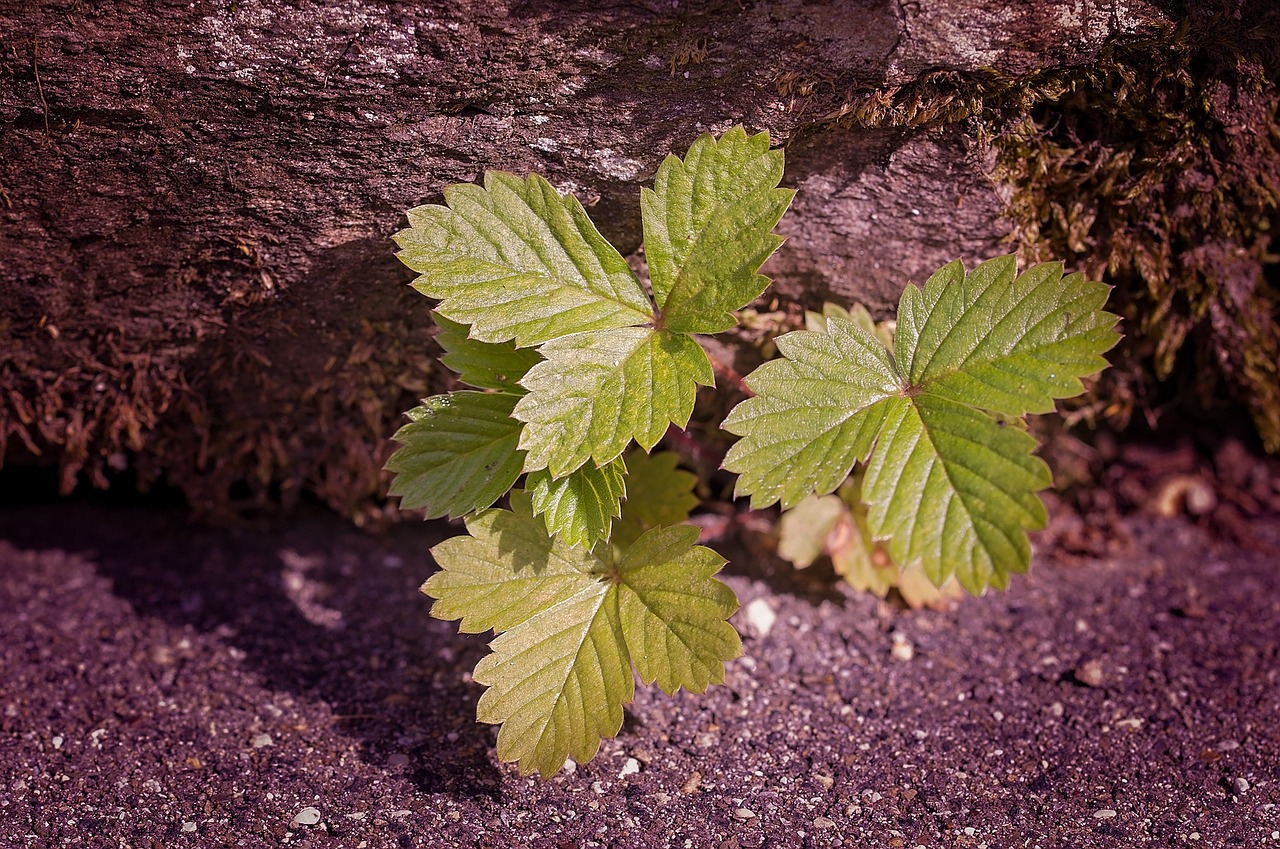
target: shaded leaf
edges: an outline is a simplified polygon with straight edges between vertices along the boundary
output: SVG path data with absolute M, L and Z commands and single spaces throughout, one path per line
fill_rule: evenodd
M 440 330 L 435 339 L 447 353 L 439 359 L 446 367 L 458 374 L 461 381 L 476 388 L 500 390 L 521 396 L 526 390 L 518 383 L 529 368 L 542 359 L 536 350 L 531 348 L 517 349 L 513 342 L 491 343 L 468 338 L 469 327 L 436 314 L 434 319 Z
M 409 413 L 411 421 L 399 429 L 392 439 L 401 444 L 388 461 L 385 467 L 396 474 L 388 494 L 400 498 L 403 509 L 425 508 L 428 518 L 457 517 L 491 505 L 514 485 L 525 463 L 524 452 L 517 449 L 522 424 L 511 416 L 517 400 L 513 395 L 464 391 L 425 399 L 422 405 Z
M 679 459 L 675 453 L 665 451 L 649 454 L 633 450 L 627 457 L 626 499 L 623 505 L 621 519 L 614 527 L 611 541 L 616 545 L 625 546 L 636 540 L 645 532 L 656 527 L 676 525 L 685 522 L 700 500 L 694 492 L 698 476 L 677 467 Z

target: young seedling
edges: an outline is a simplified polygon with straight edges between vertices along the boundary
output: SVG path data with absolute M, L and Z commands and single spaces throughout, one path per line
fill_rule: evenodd
M 1082 378 L 1099 373 L 1107 364 L 1101 355 L 1117 343 L 1116 316 L 1102 310 L 1110 289 L 1077 273 L 1064 277 L 1060 263 L 1038 264 L 1017 275 L 1013 256 L 986 261 L 967 274 L 958 260 L 932 274 L 922 289 L 909 285 L 901 297 L 893 343 L 854 320 L 829 313 L 819 329 L 792 332 L 775 340 L 783 358 L 766 363 L 745 379 L 755 396 L 735 407 L 722 426 L 743 438 L 729 450 L 723 466 L 739 475 L 736 494 L 749 496 L 755 509 L 778 502 L 790 509 L 808 495 L 834 492 L 858 463 L 866 463 L 860 498 L 867 506 L 866 524 L 872 538 L 887 541 L 887 553 L 896 564 L 920 567 L 939 588 L 953 576 L 969 593 L 980 594 L 987 586 L 1006 588 L 1010 573 L 1027 571 L 1031 557 L 1027 531 L 1043 527 L 1047 516 L 1037 493 L 1052 483 L 1048 465 L 1032 454 L 1037 442 L 1025 429 L 1026 414 L 1052 412 L 1055 400 L 1083 393 Z
M 647 290 L 573 197 L 561 196 L 542 178 L 487 172 L 483 185 L 450 186 L 443 204 L 411 209 L 409 228 L 396 235 L 401 259 L 419 274 L 414 287 L 435 301 L 444 361 L 470 389 L 426 399 L 394 438 L 402 444 L 387 465 L 396 475 L 390 492 L 430 517 L 465 517 L 467 532 L 432 549 L 440 570 L 423 585 L 438 618 L 459 621 L 462 632 L 497 635 L 473 677 L 488 688 L 478 704 L 479 720 L 500 725 L 497 754 L 527 772 L 557 772 L 569 757 L 586 762 L 619 729 L 638 674 L 643 683 L 698 692 L 724 679 L 724 663 L 740 654 L 741 642 L 727 620 L 739 603 L 715 576 L 725 563 L 684 521 L 695 504 L 693 476 L 677 469 L 672 454 L 647 455 L 670 428 L 688 425 L 697 386 L 714 384 L 712 368 L 695 335 L 725 331 L 769 283 L 757 270 L 782 241 L 772 231 L 793 196 L 779 187 L 784 159 L 767 138 L 736 128 L 719 139 L 701 136 L 683 159 L 668 156 L 640 200 L 651 286 Z M 1102 310 L 1108 289 L 1050 263 L 1016 276 L 1012 257 L 985 262 L 969 274 L 954 262 L 902 296 L 896 335 L 859 314 L 828 309 L 810 328 L 777 338 L 782 359 L 767 363 L 746 379 L 755 396 L 736 407 L 723 426 L 742 437 L 724 461 L 756 508 L 830 493 L 846 482 L 855 463 L 868 463 L 850 511 L 867 540 L 884 540 L 889 563 L 921 570 L 938 587 L 954 576 L 970 593 L 1001 586 L 1030 563 L 1028 531 L 1046 519 L 1037 492 L 1051 481 L 1023 421 L 1026 414 L 1052 411 L 1054 399 L 1078 394 L 1117 339 L 1114 316 Z
M 410 227 L 396 235 L 402 261 L 419 274 L 414 287 L 435 301 L 445 364 L 474 389 L 426 399 L 394 438 L 402 444 L 387 465 L 396 475 L 390 493 L 431 516 L 466 517 L 468 535 L 445 541 L 431 551 L 441 570 L 423 585 L 438 618 L 460 619 L 462 632 L 495 631 L 491 654 L 476 667 L 474 679 L 488 687 L 477 708 L 480 720 L 500 724 L 498 755 L 526 772 L 555 773 L 569 756 L 585 762 L 621 727 L 623 706 L 633 698 L 633 672 L 667 692 L 703 690 L 724 678 L 724 664 L 742 651 L 738 636 L 726 620 L 739 605 L 731 590 L 714 577 L 725 561 L 697 543 L 698 531 L 687 524 L 692 478 L 666 457 L 622 456 L 632 442 L 649 452 L 672 426 L 687 426 L 698 386 L 714 384 L 712 368 L 695 335 L 725 331 L 736 324 L 734 313 L 760 295 L 769 283 L 757 270 L 783 241 L 771 232 L 794 195 L 779 187 L 784 155 L 770 149 L 767 134 L 749 135 L 739 126 L 717 140 L 706 134 L 682 158 L 668 156 L 640 200 L 652 297 L 619 253 L 602 238 L 575 197 L 560 195 L 545 179 L 490 171 L 482 184 L 446 187 L 445 203 L 410 210 Z M 510 510 L 492 507 L 510 491 Z

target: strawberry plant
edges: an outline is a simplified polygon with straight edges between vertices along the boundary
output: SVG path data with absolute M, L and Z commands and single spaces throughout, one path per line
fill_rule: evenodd
M 739 127 L 720 137 L 699 137 L 683 159 L 669 155 L 640 197 L 649 287 L 595 228 L 576 198 L 561 195 L 544 179 L 489 171 L 480 185 L 450 185 L 441 204 L 417 207 L 396 239 L 401 260 L 419 274 L 413 286 L 433 300 L 444 362 L 469 389 L 425 399 L 396 435 L 391 494 L 429 517 L 464 518 L 467 532 L 431 549 L 439 570 L 423 586 L 436 617 L 459 621 L 461 632 L 496 634 L 473 679 L 487 688 L 477 707 L 479 720 L 500 725 L 497 754 L 526 773 L 553 774 L 570 758 L 586 762 L 619 729 L 637 677 L 664 690 L 701 692 L 724 679 L 726 662 L 741 654 L 741 640 L 727 620 L 739 605 L 732 591 L 715 577 L 725 563 L 684 520 L 695 505 L 694 480 L 669 454 L 648 455 L 670 428 L 689 423 L 698 386 L 714 385 L 712 366 L 695 336 L 725 331 L 769 283 L 757 270 L 783 241 L 772 232 L 794 194 L 780 187 L 784 155 Z M 966 272 L 956 261 L 902 295 L 896 334 L 862 314 L 832 309 L 776 341 L 783 358 L 767 363 L 745 379 L 755 396 L 736 407 L 723 426 L 741 437 L 724 461 L 756 509 L 844 489 L 849 516 L 868 546 L 885 542 L 865 581 L 882 581 L 886 564 L 920 572 L 939 587 L 953 576 L 970 592 L 1001 586 L 1030 563 L 1028 532 L 1046 519 L 1037 492 L 1050 482 L 1023 418 L 1083 389 L 1080 379 L 1106 366 L 1101 355 L 1116 342 L 1115 317 L 1103 311 L 1108 289 L 1047 263 L 1018 274 L 1007 256 Z M 867 464 L 863 476 L 846 483 L 857 463 Z
M 694 337 L 732 328 L 736 312 L 761 294 L 769 282 L 757 270 L 783 241 L 772 232 L 794 193 L 780 187 L 784 155 L 770 149 L 768 136 L 735 128 L 719 139 L 701 136 L 683 158 L 668 156 L 641 197 L 649 292 L 619 253 L 599 234 L 577 199 L 559 194 L 545 179 L 489 171 L 481 185 L 455 185 L 445 189 L 445 203 L 410 210 L 409 228 L 396 235 L 401 260 L 420 275 L 413 286 L 435 301 L 444 361 L 471 389 L 425 399 L 394 438 L 402 444 L 387 464 L 396 474 L 390 493 L 431 516 L 467 517 L 467 534 L 432 549 L 440 571 L 423 585 L 437 617 L 461 620 L 461 631 L 499 634 L 473 677 L 488 688 L 477 707 L 480 720 L 500 724 L 498 755 L 526 772 L 555 773 L 569 757 L 585 762 L 622 724 L 622 706 L 633 698 L 633 673 L 671 694 L 681 687 L 697 693 L 724 679 L 724 664 L 742 651 L 738 636 L 726 620 L 738 607 L 734 593 L 714 577 L 725 560 L 697 543 L 698 530 L 682 523 L 692 505 L 690 476 L 675 469 L 672 460 L 623 454 L 633 442 L 649 452 L 672 426 L 687 426 L 698 386 L 714 384 L 711 363 Z M 510 491 L 509 510 L 492 507 Z

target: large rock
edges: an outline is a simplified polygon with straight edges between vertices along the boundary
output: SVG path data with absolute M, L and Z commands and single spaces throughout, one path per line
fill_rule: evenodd
M 457 2 L 412 8 L 377 2 L 83 3 L 3 0 L 0 11 L 0 340 L 0 460 L 58 465 L 64 484 L 168 480 L 209 513 L 292 500 L 307 489 L 352 516 L 364 516 L 385 483 L 380 468 L 401 409 L 447 382 L 433 364 L 427 302 L 412 293 L 389 240 L 409 207 L 438 199 L 444 184 L 475 179 L 487 168 L 540 173 L 584 200 L 604 233 L 626 253 L 640 247 L 638 192 L 666 153 L 682 151 L 697 134 L 743 123 L 789 146 L 786 183 L 801 191 L 782 229 L 790 239 L 768 267 L 783 311 L 833 298 L 861 300 L 883 315 L 904 285 L 957 255 L 971 262 L 1001 252 L 1014 224 L 1004 215 L 1018 180 L 992 177 L 1000 155 L 990 133 L 1057 96 L 1108 58 L 1112 45 L 1137 35 L 1173 39 L 1179 12 L 1142 0 L 856 2 L 634 3 Z

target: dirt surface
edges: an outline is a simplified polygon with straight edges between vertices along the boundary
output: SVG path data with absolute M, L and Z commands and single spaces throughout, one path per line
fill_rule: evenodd
M 50 505 L 7 509 L 0 523 L 0 846 L 688 846 L 1071 847 L 1280 845 L 1280 619 L 1280 523 L 1265 517 L 1245 521 L 1240 540 L 1222 540 L 1184 518 L 1127 520 L 1127 551 L 1106 559 L 1068 558 L 1042 551 L 1035 571 L 1011 590 L 937 612 L 893 608 L 729 545 L 728 580 L 745 604 L 734 621 L 747 636 L 745 656 L 729 665 L 727 684 L 699 697 L 642 690 L 617 740 L 606 741 L 597 759 L 547 781 L 522 778 L 493 758 L 494 733 L 472 719 L 480 690 L 468 677 L 486 642 L 432 619 L 417 586 L 431 569 L 427 548 L 450 531 L 445 525 L 401 526 L 385 537 L 369 537 L 328 516 L 314 515 L 273 531 L 207 530 L 160 510 Z M 744 608 L 776 613 L 771 629 Z

